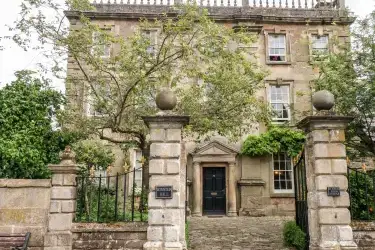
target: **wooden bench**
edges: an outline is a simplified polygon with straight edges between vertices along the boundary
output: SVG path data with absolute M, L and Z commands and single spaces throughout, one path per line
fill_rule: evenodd
M 6 249 L 9 250 L 9 249 L 16 250 L 26 250 L 28 246 L 29 240 L 31 234 L 32 233 L 28 232 L 25 234 L 10 234 L 0 233 L 0 250 Z

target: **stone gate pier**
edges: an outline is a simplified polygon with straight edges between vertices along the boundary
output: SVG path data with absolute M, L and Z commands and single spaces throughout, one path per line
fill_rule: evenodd
M 352 118 L 344 116 L 338 116 L 328 111 L 333 107 L 334 103 L 333 95 L 327 91 L 318 91 L 313 97 L 313 105 L 318 111 L 317 115 L 307 117 L 298 123 L 298 127 L 305 130 L 307 134 L 307 138 L 305 149 L 307 188 L 308 219 L 310 240 L 310 250 L 318 250 L 357 249 L 357 246 L 353 240 L 353 233 L 350 225 L 351 221 L 350 213 L 349 209 L 350 203 L 349 195 L 347 191 L 348 188 L 346 155 L 346 151 L 344 143 L 345 139 L 345 129 Z
M 149 250 L 177 250 L 186 249 L 185 230 L 185 208 L 186 186 L 186 164 L 182 164 L 184 161 L 182 151 L 183 151 L 182 138 L 182 129 L 189 121 L 189 116 L 174 115 L 171 111 L 176 105 L 176 98 L 171 90 L 164 90 L 157 95 L 156 100 L 157 106 L 163 111 L 155 116 L 142 117 L 150 129 L 150 140 L 151 144 L 150 149 L 149 176 L 148 213 L 148 220 L 147 241 L 142 248 Z

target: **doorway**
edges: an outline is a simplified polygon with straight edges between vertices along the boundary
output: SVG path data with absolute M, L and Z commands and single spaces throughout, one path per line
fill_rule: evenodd
M 226 206 L 226 194 L 225 167 L 204 167 L 203 170 L 203 214 L 208 215 L 218 215 L 225 214 Z

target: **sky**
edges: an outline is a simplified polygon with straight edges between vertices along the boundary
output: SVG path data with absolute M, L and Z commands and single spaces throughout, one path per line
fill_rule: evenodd
M 2 51 L 0 51 L 0 87 L 14 79 L 14 72 L 20 70 L 26 69 L 37 70 L 37 63 L 47 63 L 46 59 L 43 58 L 38 51 L 25 51 L 10 41 L 1 44 L 6 48 Z M 22 0 L 3 0 L 4 2 L 0 10 L 0 37 L 9 34 L 7 26 L 12 24 L 16 20 L 20 10 L 19 6 Z M 346 0 L 346 5 L 356 16 L 365 16 L 375 9 L 375 0 Z M 64 84 L 62 80 L 55 79 L 51 84 L 54 88 L 60 91 L 64 92 Z

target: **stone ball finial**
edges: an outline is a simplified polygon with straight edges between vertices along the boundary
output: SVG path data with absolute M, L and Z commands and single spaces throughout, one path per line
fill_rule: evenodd
M 72 151 L 70 146 L 66 146 L 64 151 L 60 152 L 59 157 L 60 155 L 61 162 L 60 160 L 60 165 L 68 165 L 75 164 L 75 153 Z
M 313 105 L 318 111 L 325 110 L 331 110 L 335 103 L 335 99 L 333 94 L 327 90 L 321 90 L 316 92 L 315 92 L 312 97 L 312 101 Z
M 173 110 L 175 107 L 177 103 L 177 98 L 173 91 L 168 88 L 163 88 L 156 96 L 156 103 L 157 107 L 161 110 Z

